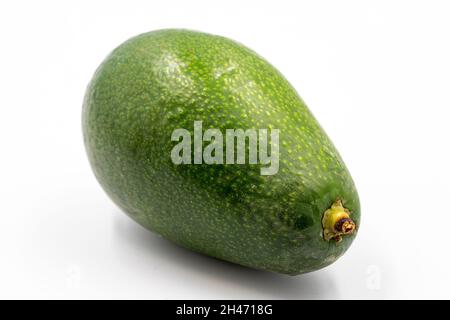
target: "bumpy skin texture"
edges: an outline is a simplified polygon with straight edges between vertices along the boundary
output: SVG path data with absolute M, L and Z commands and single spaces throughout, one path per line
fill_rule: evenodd
M 159 30 L 134 37 L 115 49 L 98 68 L 87 90 L 83 108 L 83 127 L 85 144 L 90 162 L 97 178 L 111 199 L 132 218 L 145 227 L 189 249 L 249 267 L 293 275 L 313 271 L 331 264 L 347 250 L 355 235 L 344 236 L 341 243 L 323 240 L 321 221 L 323 214 L 337 198 L 342 199 L 344 206 L 351 211 L 351 217 L 359 227 L 360 209 L 358 196 L 352 179 L 336 149 L 294 89 L 278 71 L 260 56 L 244 46 L 226 38 L 187 30 Z M 218 128 L 223 132 L 228 128 L 280 128 L 280 168 L 276 175 L 260 176 L 260 165 L 174 165 L 169 155 L 176 142 L 171 141 L 171 132 L 177 128 L 185 128 L 192 132 L 194 120 L 203 120 L 203 129 Z

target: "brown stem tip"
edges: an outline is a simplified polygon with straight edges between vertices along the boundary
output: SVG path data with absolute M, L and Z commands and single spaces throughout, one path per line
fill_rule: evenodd
M 349 218 L 343 218 L 339 220 L 338 220 L 334 226 L 335 233 L 350 234 L 355 230 L 356 226 L 354 222 Z
M 332 205 L 329 209 L 325 211 L 322 221 L 323 231 L 323 236 L 326 241 L 333 239 L 337 242 L 341 241 L 343 235 L 349 235 L 355 232 L 356 228 L 356 224 L 350 217 L 350 211 L 343 206 L 342 202 L 338 198 Z

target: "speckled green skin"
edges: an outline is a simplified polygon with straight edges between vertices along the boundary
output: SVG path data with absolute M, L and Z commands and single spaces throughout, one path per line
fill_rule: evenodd
M 97 178 L 109 196 L 132 218 L 145 227 L 183 246 L 202 253 L 249 267 L 293 275 L 316 270 L 332 263 L 347 250 L 355 235 L 344 236 L 343 242 L 325 241 L 322 236 L 321 216 L 337 198 L 341 198 L 345 206 L 352 212 L 351 217 L 359 225 L 360 210 L 358 196 L 353 182 L 341 158 L 329 139 L 294 89 L 280 73 L 265 60 L 244 46 L 226 38 L 187 30 L 161 30 L 140 35 L 125 42 L 111 53 L 97 70 L 87 90 L 83 108 L 83 126 L 85 143 L 89 159 Z M 185 128 L 193 132 L 193 120 L 203 120 L 203 129 L 218 128 L 223 132 L 228 128 L 280 128 L 280 166 L 278 174 L 270 176 L 260 176 L 260 165 L 173 165 L 169 154 L 176 142 L 171 141 L 171 132 L 177 128 Z

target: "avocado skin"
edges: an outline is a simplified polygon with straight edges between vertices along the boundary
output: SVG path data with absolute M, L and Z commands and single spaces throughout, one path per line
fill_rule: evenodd
M 322 215 L 336 199 L 340 198 L 358 227 L 360 220 L 360 206 L 357 191 L 350 175 L 338 152 L 295 90 L 277 70 L 259 55 L 242 45 L 224 37 L 189 30 L 165 29 L 139 35 L 123 43 L 106 58 L 96 71 L 88 87 L 83 104 L 82 121 L 85 147 L 96 178 L 112 200 L 133 219 L 146 228 L 182 246 L 201 253 L 248 267 L 292 275 L 313 271 L 331 264 L 347 250 L 357 233 L 345 236 L 341 242 L 325 241 L 322 236 Z M 169 154 L 176 143 L 170 140 L 172 131 L 177 128 L 185 128 L 192 132 L 194 120 L 203 120 L 203 129 L 218 128 L 223 132 L 228 128 L 280 128 L 280 165 L 278 174 L 270 176 L 260 176 L 260 165 L 174 165 Z

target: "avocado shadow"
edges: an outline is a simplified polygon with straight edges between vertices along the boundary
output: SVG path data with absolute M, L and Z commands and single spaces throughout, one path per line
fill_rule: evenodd
M 160 260 L 183 267 L 183 269 L 197 277 L 205 277 L 205 281 L 210 278 L 230 286 L 236 294 L 236 299 L 244 298 L 255 299 L 332 299 L 338 297 L 338 291 L 332 277 L 325 272 L 321 271 L 295 276 L 283 275 L 265 271 L 256 270 L 207 256 L 184 248 L 147 230 L 130 219 L 123 217 L 123 212 L 114 212 L 114 236 L 139 252 L 140 255 L 155 256 Z M 220 290 L 220 286 L 216 289 L 212 284 L 207 290 Z M 216 296 L 220 296 L 219 292 Z

